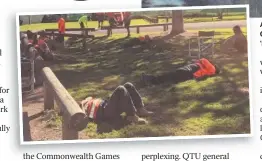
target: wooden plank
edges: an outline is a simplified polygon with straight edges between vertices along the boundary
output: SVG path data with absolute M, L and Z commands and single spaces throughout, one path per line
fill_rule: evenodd
M 86 115 L 73 98 L 64 87 L 60 82 L 52 71 L 49 67 L 45 67 L 44 69 L 43 67 L 43 73 L 44 81 L 49 88 L 52 89 L 53 89 L 53 93 L 55 98 L 56 103 L 61 110 L 63 114 L 68 116 L 68 126 L 69 126 L 71 130 L 81 131 L 82 130 L 86 127 L 87 124 L 86 119 Z
M 145 27 L 152 27 L 161 26 L 165 26 L 172 25 L 172 23 L 163 23 L 161 24 L 155 24 L 141 25 L 130 26 L 130 28 Z M 105 26 L 100 29 L 102 30 L 108 30 L 109 26 Z M 112 29 L 125 29 L 125 27 L 115 27 Z
M 94 35 L 86 35 L 86 36 L 79 34 L 69 33 L 65 33 L 64 36 L 66 37 L 70 37 L 85 38 L 94 38 Z M 53 33 L 45 32 L 44 35 L 49 36 L 58 36 L 61 34 L 57 33 Z
M 24 141 L 32 141 L 30 127 L 29 121 L 28 112 L 23 112 L 23 137 Z
M 95 28 L 83 28 L 85 29 L 77 28 L 66 28 L 65 32 L 66 31 L 94 31 L 97 29 Z M 55 31 L 58 32 L 58 29 L 45 29 L 45 31 L 50 32 L 54 31 L 55 33 Z

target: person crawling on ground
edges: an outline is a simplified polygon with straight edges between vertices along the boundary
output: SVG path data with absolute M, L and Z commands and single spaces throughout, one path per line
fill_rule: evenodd
M 229 53 L 231 53 L 231 49 L 233 49 L 237 50 L 238 53 L 247 53 L 247 39 L 245 35 L 243 33 L 240 27 L 240 26 L 237 25 L 233 27 L 233 29 L 234 35 L 225 40 L 225 41 L 221 46 L 221 48 L 222 52 Z
M 171 72 L 160 75 L 154 76 L 156 75 L 148 75 L 143 73 L 141 77 L 141 80 L 145 85 L 154 84 L 154 85 L 169 82 L 174 83 L 178 83 L 193 79 L 197 80 L 198 81 L 206 79 L 206 78 L 214 76 L 220 73 L 220 70 L 217 65 L 211 63 L 208 59 L 204 58 L 197 60 L 196 62 L 179 68 Z
M 143 35 L 145 36 L 141 36 L 133 38 L 128 41 L 124 44 L 124 47 L 132 47 L 138 45 L 147 45 L 152 46 L 150 45 L 154 46 L 152 45 L 153 39 L 148 35 Z
M 104 99 L 98 98 L 88 97 L 82 101 L 81 101 L 80 105 L 81 107 L 85 112 L 88 117 L 88 120 L 91 121 L 98 123 L 107 122 L 105 123 L 111 124 L 115 123 L 121 119 L 121 115 L 122 113 L 126 113 L 126 120 L 131 123 L 141 124 L 145 124 L 149 123 L 144 119 L 140 117 L 147 116 L 149 116 L 153 114 L 153 112 L 146 110 L 146 109 L 140 95 L 137 90 L 133 84 L 128 82 L 123 85 L 117 87 L 114 91 L 109 99 Z

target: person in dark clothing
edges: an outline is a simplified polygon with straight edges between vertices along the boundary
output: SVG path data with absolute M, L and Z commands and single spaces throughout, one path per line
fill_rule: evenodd
M 104 25 L 103 24 L 105 17 L 104 13 L 96 13 L 98 22 L 98 28 L 100 28 Z
M 246 37 L 241 29 L 239 25 L 237 25 L 233 27 L 233 29 L 234 35 L 231 36 L 225 40 L 223 44 L 221 44 L 221 51 L 225 53 L 232 53 L 232 50 L 230 49 L 234 49 L 237 50 L 238 53 L 247 53 L 248 49 L 248 42 Z
M 85 112 L 89 119 L 93 121 L 98 123 L 105 122 L 110 123 L 120 119 L 122 113 L 126 113 L 126 120 L 132 123 L 146 124 L 147 122 L 145 119 L 139 118 L 143 116 L 148 116 L 153 114 L 153 112 L 149 111 L 146 110 L 143 102 L 140 95 L 133 84 L 128 82 L 129 83 L 126 83 L 122 86 L 118 86 L 114 91 L 110 98 L 107 100 L 102 99 L 98 98 L 88 97 L 81 102 L 81 107 Z
M 213 64 L 208 60 L 204 58 L 203 58 L 192 64 L 187 65 L 179 68 L 172 72 L 167 73 L 160 75 L 157 76 L 151 75 L 142 74 L 141 79 L 144 84 L 159 84 L 167 82 L 177 83 L 193 79 L 200 80 L 202 80 L 208 77 L 210 77 L 220 73 L 220 70 L 217 65 Z
M 131 17 L 131 13 L 129 12 L 123 12 L 124 21 L 124 25 L 127 30 L 127 37 L 130 37 L 130 31 Z
M 108 18 L 109 26 L 108 32 L 108 36 L 112 36 L 112 30 L 116 25 L 115 14 L 113 12 L 109 12 L 107 13 L 106 13 Z

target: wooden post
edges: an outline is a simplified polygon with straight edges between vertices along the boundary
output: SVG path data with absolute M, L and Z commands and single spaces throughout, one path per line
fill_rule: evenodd
M 168 18 L 167 16 L 166 23 L 168 24 L 169 16 Z M 168 29 L 168 25 L 166 26 L 166 32 Z
M 141 33 L 140 32 L 140 28 L 138 26 L 137 28 L 137 34 Z
M 51 86 L 50 88 L 46 82 L 44 82 L 44 110 L 49 110 L 54 109 L 54 97 L 53 92 L 51 88 Z
M 108 27 L 107 32 L 107 36 L 110 36 L 110 29 Z
M 62 139 L 65 140 L 77 140 L 78 138 L 78 132 L 76 130 L 72 129 L 69 127 L 70 123 L 69 120 L 69 116 L 65 113 L 63 113 L 62 120 Z
M 31 16 L 29 16 L 29 26 L 31 23 Z
M 31 141 L 32 140 L 31 135 L 30 126 L 29 121 L 30 121 L 28 116 L 28 112 L 23 112 L 23 137 L 24 141 Z

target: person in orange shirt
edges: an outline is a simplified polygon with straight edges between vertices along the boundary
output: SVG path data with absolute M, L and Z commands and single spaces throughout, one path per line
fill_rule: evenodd
M 141 77 L 142 82 L 147 85 L 150 84 L 159 84 L 167 82 L 177 83 L 193 79 L 198 80 L 203 80 L 206 78 L 214 76 L 220 73 L 220 70 L 217 65 L 213 64 L 208 60 L 205 58 L 203 58 L 199 60 L 192 64 L 187 65 L 179 68 L 171 72 L 156 76 L 152 75 L 147 75 L 143 73 Z
M 64 42 L 65 27 L 65 20 L 61 14 L 60 17 L 58 21 L 58 26 L 59 36 L 59 40 L 61 43 Z

